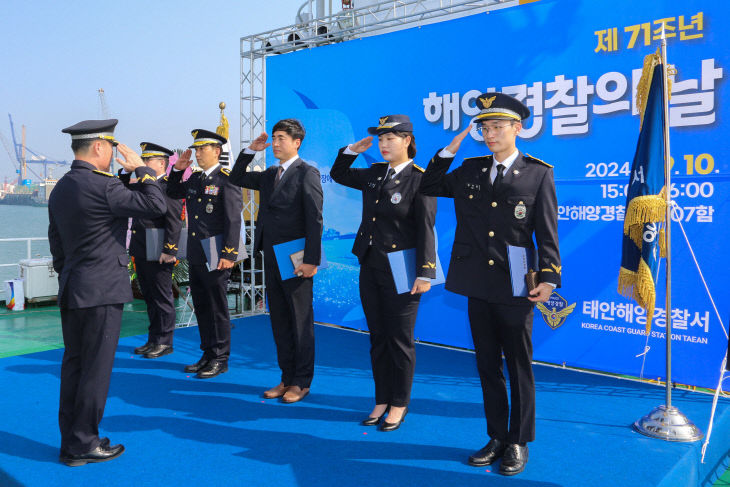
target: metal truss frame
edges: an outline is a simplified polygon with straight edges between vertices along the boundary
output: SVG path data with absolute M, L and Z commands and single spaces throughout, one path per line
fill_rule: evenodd
M 266 58 L 270 56 L 371 36 L 479 13 L 510 7 L 537 0 L 388 0 L 364 7 L 348 9 L 302 23 L 240 38 L 241 65 L 240 148 L 247 147 L 257 135 L 265 130 L 266 118 Z M 263 257 L 253 252 L 253 243 L 255 239 L 255 217 L 258 206 L 255 200 L 255 191 L 247 190 L 243 211 L 244 211 L 248 246 L 247 250 L 251 259 L 251 269 L 242 269 L 241 301 L 243 315 L 265 313 L 264 307 L 258 304 L 265 302 L 264 271 L 255 269 Z M 249 169 L 262 172 L 266 167 L 265 152 L 256 156 Z M 310 12 L 312 7 L 314 0 L 310 0 Z

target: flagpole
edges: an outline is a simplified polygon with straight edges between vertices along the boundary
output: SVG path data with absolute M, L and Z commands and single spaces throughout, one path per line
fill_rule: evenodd
M 671 218 L 672 210 L 669 124 L 669 86 L 666 38 L 664 28 L 662 28 L 661 57 L 663 84 L 663 123 L 665 194 L 666 209 L 665 218 L 666 282 L 666 300 L 665 304 L 666 324 L 666 404 L 656 407 L 648 414 L 635 422 L 633 426 L 640 433 L 650 437 L 671 441 L 682 442 L 692 442 L 701 440 L 705 435 L 677 408 L 672 406 L 671 355 L 672 326 L 671 309 Z
M 663 129 L 664 147 L 665 196 L 666 205 L 665 224 L 666 272 L 666 300 L 665 304 L 666 320 L 666 407 L 672 409 L 671 376 L 671 337 L 672 333 L 671 302 L 672 291 L 671 278 L 671 216 L 672 212 L 671 183 L 671 169 L 670 165 L 671 159 L 669 129 L 670 122 L 669 117 L 669 87 L 666 38 L 663 28 L 661 44 L 661 53 L 663 84 L 663 111 L 664 125 Z

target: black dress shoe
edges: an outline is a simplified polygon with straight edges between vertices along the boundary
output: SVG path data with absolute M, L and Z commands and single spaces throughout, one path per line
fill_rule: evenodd
M 152 347 L 155 345 L 150 342 L 148 342 L 143 345 L 134 349 L 134 353 L 136 354 L 143 355 L 148 352 L 149 352 Z
M 209 361 L 209 359 L 204 356 L 199 360 L 199 361 L 194 364 L 189 365 L 185 366 L 184 371 L 190 373 L 197 373 L 207 365 Z
M 361 425 L 366 426 L 377 426 L 383 419 L 388 412 L 389 411 L 389 407 L 387 407 L 381 416 L 377 417 L 373 417 L 369 416 L 365 419 L 360 422 Z
M 104 438 L 100 438 L 100 446 L 104 447 L 108 447 L 110 443 L 110 441 L 108 437 L 102 437 Z M 59 459 L 62 463 L 64 458 L 65 457 L 70 456 L 64 448 L 61 448 L 60 451 Z
M 470 456 L 468 460 L 468 463 L 473 466 L 484 466 L 492 464 L 492 463 L 503 455 L 506 447 L 506 443 L 495 438 L 492 438 L 484 447 Z
M 518 474 L 523 471 L 528 460 L 528 446 L 521 446 L 517 444 L 510 444 L 506 447 L 500 467 L 499 473 L 503 475 L 510 476 Z
M 227 361 L 223 361 L 215 359 L 213 359 L 203 368 L 198 371 L 197 377 L 203 379 L 212 378 L 218 375 L 227 371 L 228 369 Z
M 393 431 L 399 428 L 402 423 L 403 423 L 408 412 L 408 407 L 406 407 L 400 420 L 395 423 L 391 423 L 387 421 L 383 422 L 380 427 L 380 431 L 388 432 L 389 431 Z
M 110 446 L 107 442 L 107 445 L 101 444 L 99 446 L 87 453 L 78 455 L 63 455 L 60 457 L 60 461 L 68 466 L 81 466 L 90 463 L 98 463 L 114 459 L 123 453 L 125 449 L 122 444 Z
M 168 345 L 156 344 L 145 353 L 144 357 L 149 359 L 158 358 L 165 355 L 172 353 L 173 349 L 172 345 Z

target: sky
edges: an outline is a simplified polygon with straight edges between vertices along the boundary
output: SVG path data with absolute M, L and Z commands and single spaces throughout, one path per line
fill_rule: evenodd
M 240 126 L 240 38 L 293 24 L 298 10 L 305 0 L 209 0 L 205 2 L 185 0 L 126 0 L 118 2 L 69 0 L 2 0 L 0 18 L 0 132 L 12 143 L 7 113 L 12 114 L 16 135 L 20 139 L 21 125 L 26 125 L 26 145 L 51 159 L 71 161 L 70 138 L 60 130 L 82 120 L 102 118 L 98 90 L 104 90 L 110 117 L 120 119 L 115 135 L 118 140 L 136 149 L 141 141 L 155 142 L 172 149 L 188 146 L 192 140 L 190 130 L 197 128 L 215 129 L 219 120 L 218 102 L 224 101 L 227 106 L 225 113 L 230 122 L 233 151 L 237 154 Z M 15 168 L 4 149 L 0 147 L 0 180 L 15 177 Z

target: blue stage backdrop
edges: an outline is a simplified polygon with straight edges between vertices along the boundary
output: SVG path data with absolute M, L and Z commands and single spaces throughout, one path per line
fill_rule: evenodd
M 634 96 L 645 55 L 658 49 L 663 24 L 668 35 L 669 62 L 677 67 L 670 104 L 671 150 L 674 159 L 672 193 L 680 207 L 673 227 L 673 379 L 681 383 L 714 388 L 727 342 L 679 225 L 683 227 L 723 318 L 727 317 L 728 266 L 724 257 L 728 238 L 728 122 L 730 103 L 722 105 L 730 61 L 729 6 L 724 2 L 658 0 L 599 2 L 543 0 L 530 4 L 383 35 L 271 57 L 266 64 L 267 128 L 280 118 L 298 117 L 308 130 L 300 155 L 320 168 L 324 190 L 325 249 L 331 266 L 317 274 L 315 288 L 315 320 L 366 329 L 358 293 L 358 263 L 350 251 L 360 218 L 361 194 L 332 182 L 328 172 L 339 148 L 367 135 L 366 130 L 385 114 L 404 113 L 412 118 L 418 147 L 417 163 L 425 167 L 433 154 L 469 123 L 477 111 L 473 103 L 478 93 L 496 89 L 520 98 L 533 110 L 517 147 L 554 165 L 557 185 L 563 285 L 546 305 L 547 311 L 567 311 L 563 318 L 536 310 L 533 332 L 536 360 L 657 379 L 665 377 L 665 333 L 664 286 L 660 285 L 653 327 L 647 342 L 644 310 L 617 294 L 625 191 L 640 128 Z M 440 285 L 422 299 L 415 334 L 420 340 L 472 348 L 464 297 L 448 293 Z M 453 202 L 439 198 L 437 223 L 439 254 L 444 266 L 448 265 L 455 225 Z M 474 130 L 455 160 L 488 152 Z M 376 145 L 355 163 L 362 168 L 380 159 Z

